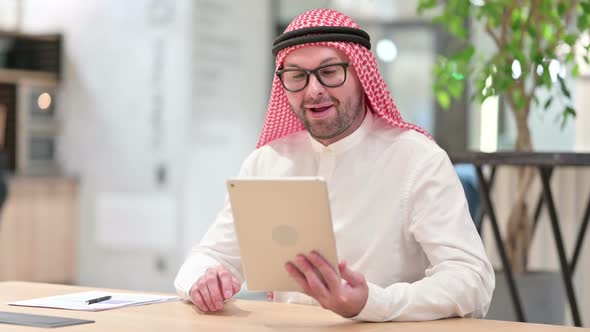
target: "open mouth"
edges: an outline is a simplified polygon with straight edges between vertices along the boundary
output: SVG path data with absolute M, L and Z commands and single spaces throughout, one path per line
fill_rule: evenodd
M 323 104 L 309 105 L 307 108 L 308 111 L 314 115 L 320 115 L 324 113 L 326 113 L 335 107 L 336 106 L 332 103 L 327 103 L 329 104 Z
M 331 105 L 327 106 L 319 107 L 315 107 L 309 108 L 312 112 L 316 112 L 316 113 L 320 112 L 324 112 L 331 108 Z
M 310 103 L 304 105 L 306 114 L 310 119 L 317 119 L 317 120 L 330 117 L 336 112 L 336 104 L 332 102 L 326 102 L 322 102 Z

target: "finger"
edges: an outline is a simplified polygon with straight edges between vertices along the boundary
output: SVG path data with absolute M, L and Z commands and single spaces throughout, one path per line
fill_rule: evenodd
M 215 311 L 216 309 L 215 305 L 214 305 L 205 281 L 203 280 L 201 284 L 198 289 L 200 295 L 204 302 L 207 307 L 205 311 Z
M 336 271 L 334 267 L 322 256 L 317 251 L 312 251 L 309 256 L 310 261 L 321 274 L 321 275 L 325 281 L 328 288 L 331 292 L 338 292 L 342 284 L 341 285 L 341 280 Z
M 219 279 L 220 288 L 222 292 L 222 300 L 227 299 L 229 299 L 233 294 L 232 275 L 227 268 L 221 266 L 217 271 Z
M 241 283 L 236 279 L 238 278 L 232 277 L 232 283 L 233 293 L 232 295 L 237 293 L 239 292 L 241 288 Z
M 365 285 L 366 281 L 363 275 L 348 268 L 347 264 L 344 260 L 339 264 L 339 268 L 342 278 L 345 280 L 353 287 L 361 285 Z
M 212 308 L 209 309 L 216 310 L 221 310 L 223 307 L 223 298 L 220 290 L 218 278 L 217 274 L 214 272 L 207 275 L 206 278 L 206 285 L 210 295 L 213 306 Z
M 318 301 L 322 298 L 328 297 L 329 293 L 327 288 L 316 272 L 314 270 L 312 265 L 309 261 L 308 258 L 303 255 L 298 255 L 296 258 L 296 264 L 299 269 L 304 275 L 311 290 L 313 295 Z
M 294 263 L 290 262 L 289 262 L 285 264 L 285 268 L 287 271 L 291 276 L 301 287 L 304 292 L 305 293 L 313 297 L 311 289 L 305 277 L 302 272 L 298 269 Z
M 190 297 L 192 301 L 200 310 L 204 312 L 208 311 L 208 308 L 199 291 L 197 287 L 195 287 L 191 290 Z

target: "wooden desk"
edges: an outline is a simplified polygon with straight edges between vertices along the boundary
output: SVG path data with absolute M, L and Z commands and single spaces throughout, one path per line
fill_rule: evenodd
M 345 319 L 319 307 L 278 303 L 239 300 L 231 301 L 223 312 L 212 314 L 200 314 L 194 306 L 181 302 L 173 302 L 95 312 L 85 312 L 51 309 L 8 306 L 5 302 L 90 290 L 92 288 L 24 282 L 0 282 L 0 311 L 6 311 L 39 314 L 95 320 L 96 323 L 63 328 L 64 331 L 124 331 L 128 332 L 141 331 L 173 331 L 177 332 L 188 331 L 361 331 L 432 331 L 472 332 L 483 331 L 529 331 L 533 332 L 556 331 L 590 331 L 589 329 L 525 323 L 470 319 L 450 319 L 430 322 L 410 323 L 360 323 Z M 42 331 L 36 328 L 0 324 L 0 331 Z

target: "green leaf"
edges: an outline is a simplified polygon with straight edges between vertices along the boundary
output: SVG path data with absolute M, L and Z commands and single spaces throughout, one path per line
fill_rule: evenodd
M 574 59 L 574 53 L 572 52 L 570 52 L 566 55 L 565 62 L 572 62 Z
M 572 97 L 571 96 L 566 84 L 564 80 L 561 76 L 558 75 L 557 77 L 560 85 L 561 91 L 568 99 Z
M 419 0 L 417 10 L 419 14 L 422 14 L 425 10 L 430 9 L 431 9 L 437 6 L 437 1 L 435 0 Z
M 535 25 L 531 24 L 527 24 L 527 30 L 530 36 L 533 40 L 537 38 L 538 34 Z
M 553 42 L 555 39 L 554 31 L 554 27 L 549 24 L 543 24 L 542 29 L 542 34 L 544 38 L 545 39 L 549 42 Z
M 543 54 L 538 52 L 537 52 L 536 48 L 532 56 L 532 58 L 533 62 L 537 65 L 542 65 L 543 63 Z M 536 68 L 535 69 L 536 71 Z
M 464 62 L 469 62 L 474 54 L 475 53 L 475 49 L 474 47 L 470 45 L 471 46 L 466 47 L 462 50 L 454 55 L 453 56 L 454 59 L 460 60 Z
M 453 16 L 447 23 L 447 27 L 452 34 L 457 37 L 463 39 L 465 38 L 467 33 L 464 24 L 463 18 L 458 16 Z
M 553 84 L 548 66 L 546 63 L 542 63 L 543 73 L 541 74 L 541 78 L 540 85 L 543 85 L 550 89 L 552 88 Z
M 553 97 L 550 97 L 545 103 L 543 109 L 546 110 L 550 107 L 553 101 Z
M 578 35 L 574 34 L 567 34 L 564 38 L 564 42 L 568 44 L 570 46 L 574 46 L 578 38 Z
M 497 73 L 493 77 L 493 86 L 498 94 L 502 94 L 504 92 L 508 90 L 516 84 L 516 81 L 513 79 L 512 74 L 511 64 L 505 64 L 507 65 L 502 64 L 498 69 Z
M 453 80 L 451 81 L 450 81 L 447 87 L 452 97 L 456 99 L 460 98 L 463 92 L 464 86 L 464 82 L 462 81 L 457 80 Z
M 511 26 L 513 30 L 517 30 L 521 27 L 520 26 L 522 20 L 522 16 L 520 8 L 516 8 L 512 11 L 511 22 Z
M 451 100 L 449 94 L 443 91 L 439 91 L 436 93 L 436 97 L 438 102 L 441 106 L 443 109 L 448 110 Z
M 584 55 L 583 58 L 586 64 L 590 64 L 590 57 L 588 55 Z
M 573 77 L 577 78 L 578 76 L 579 78 L 580 72 L 579 64 L 575 64 L 573 68 L 572 69 L 572 73 Z
M 463 74 L 458 72 L 453 72 L 451 75 L 453 78 L 454 79 L 458 81 L 462 81 L 465 78 Z
M 519 90 L 514 90 L 513 94 L 514 104 L 517 112 L 518 111 L 523 110 L 525 103 L 525 99 L 521 91 Z
M 576 117 L 576 112 L 572 107 L 568 106 L 567 106 L 563 113 L 561 126 L 561 130 L 563 130 L 564 129 L 566 124 L 569 117 Z
M 569 107 L 566 107 L 566 113 L 570 114 L 571 116 L 576 117 L 577 115 L 576 111 L 571 107 L 567 106 Z
M 560 16 L 564 16 L 565 13 L 567 9 L 565 3 L 561 2 L 557 4 L 559 5 L 558 6 L 557 11 L 559 15 Z
M 588 14 L 583 14 L 578 17 L 578 19 L 577 26 L 580 31 L 585 31 L 590 25 L 590 19 L 588 16 Z M 590 12 L 587 11 L 586 13 L 590 13 Z
M 471 7 L 470 1 L 460 0 L 446 0 L 450 3 L 449 9 L 451 9 L 453 14 L 461 16 L 464 20 L 468 18 L 470 13 L 470 5 Z
M 444 24 L 446 21 L 446 17 L 443 15 L 439 15 L 434 17 L 433 16 L 432 21 L 433 23 L 442 24 Z
M 522 64 L 526 63 L 526 58 L 525 54 L 521 51 L 519 47 L 515 47 L 511 46 L 509 48 L 511 55 L 512 53 L 513 58 L 517 60 Z

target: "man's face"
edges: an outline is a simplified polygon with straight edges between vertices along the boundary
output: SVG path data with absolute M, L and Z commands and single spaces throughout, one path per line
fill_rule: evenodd
M 365 115 L 364 92 L 351 62 L 347 70 L 346 80 L 343 85 L 336 87 L 327 87 L 321 84 L 313 74 L 310 75 L 308 84 L 303 90 L 296 92 L 286 92 L 291 107 L 306 129 L 315 139 L 326 145 L 333 143 L 351 134 L 361 125 Z M 297 49 L 288 54 L 284 61 L 283 69 L 299 69 L 312 70 L 320 66 L 350 62 L 348 58 L 339 50 L 328 47 L 313 46 Z

